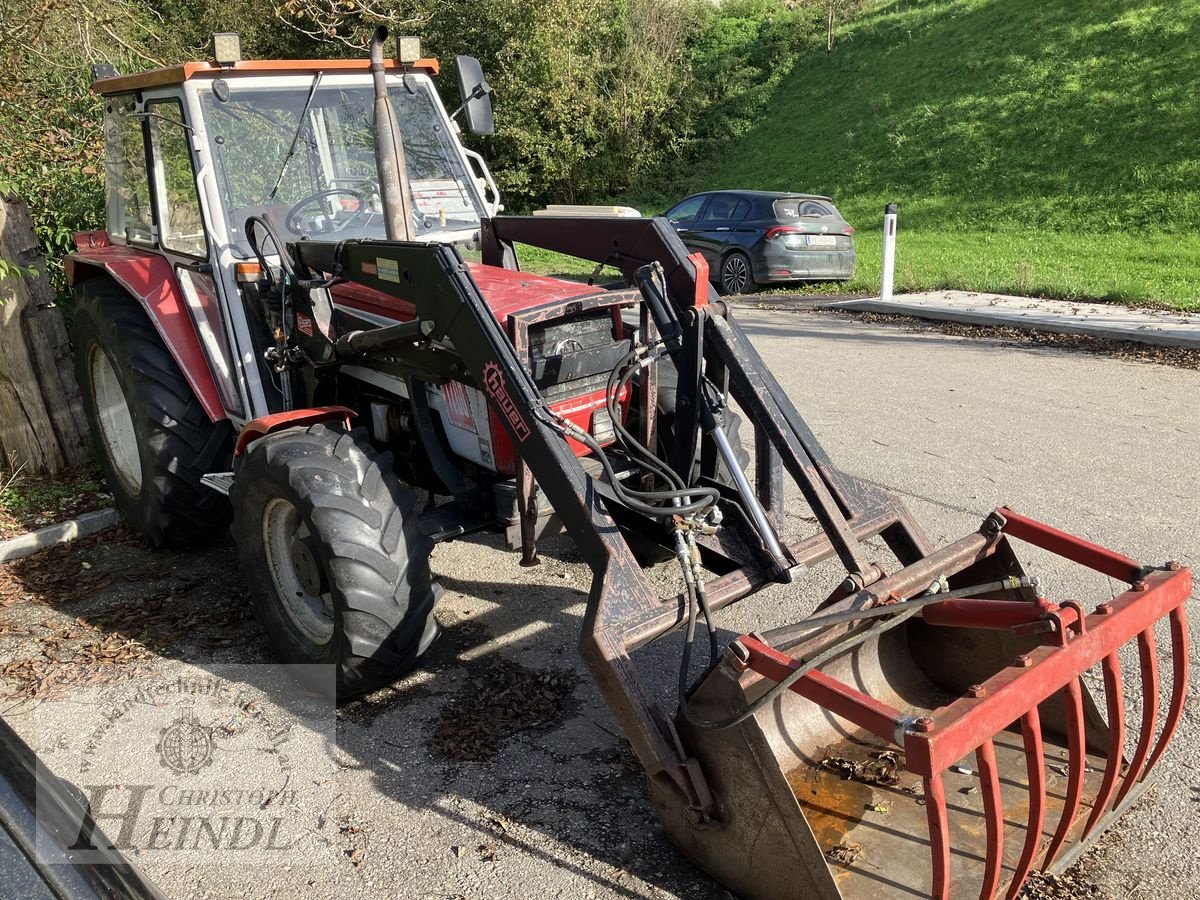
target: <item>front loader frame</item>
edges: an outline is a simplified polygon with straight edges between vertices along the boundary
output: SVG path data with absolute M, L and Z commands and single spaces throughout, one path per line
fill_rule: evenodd
M 995 646 L 1021 648 L 1011 668 L 959 685 L 972 661 L 950 663 L 932 680 L 958 700 L 910 702 L 883 680 L 871 687 L 850 668 L 848 678 L 811 670 L 789 686 L 815 709 L 904 750 L 904 768 L 922 778 L 933 867 L 932 895 L 950 896 L 950 841 L 942 773 L 966 754 L 975 753 L 984 801 L 983 897 L 992 897 L 1002 878 L 1004 813 L 992 736 L 1014 726 L 1025 734 L 1030 825 L 1008 892 L 1014 897 L 1039 854 L 1047 807 L 1038 708 L 1069 747 L 1069 770 L 1060 822 L 1043 857 L 1046 868 L 1073 835 L 1063 858 L 1071 857 L 1133 801 L 1180 720 L 1186 687 L 1187 634 L 1182 605 L 1191 590 L 1190 571 L 1155 570 L 1001 508 L 977 532 L 936 551 L 896 496 L 838 470 L 665 220 L 511 218 L 484 220 L 484 263 L 515 265 L 514 242 L 527 243 L 617 267 L 631 283 L 651 264 L 661 264 L 668 300 L 682 324 L 682 343 L 673 463 L 690 469 L 698 451 L 698 484 L 716 485 L 715 432 L 705 432 L 697 449 L 697 396 L 684 388 L 705 378 L 738 403 L 755 431 L 755 483 L 720 487 L 724 524 L 716 533 L 696 537 L 707 570 L 720 574 L 703 584 L 712 613 L 745 599 L 770 581 L 789 582 L 821 561 L 837 557 L 847 577 L 817 611 L 856 612 L 921 597 L 949 575 L 956 590 L 997 578 L 1025 578 L 1007 540 L 1016 537 L 1130 584 L 1131 589 L 1089 615 L 1077 601 L 1050 604 L 1025 581 L 1018 596 L 936 602 L 916 625 L 933 630 L 915 660 L 921 668 L 939 668 L 937 634 L 956 629 L 999 629 L 1007 635 Z M 651 795 L 672 839 L 724 882 L 750 897 L 841 897 L 819 845 L 772 754 L 783 739 L 788 765 L 819 766 L 799 736 L 767 736 L 762 723 L 738 725 L 740 750 L 733 753 L 684 714 L 677 719 L 654 704 L 631 659 L 632 651 L 684 625 L 693 609 L 688 593 L 659 598 L 625 539 L 639 515 L 619 505 L 605 483 L 587 474 L 552 419 L 522 356 L 521 321 L 502 327 L 453 246 L 370 241 L 335 244 L 304 240 L 289 250 L 308 271 L 360 283 L 414 304 L 414 323 L 397 327 L 394 347 L 383 330 L 375 343 L 389 366 L 426 381 L 452 378 L 483 390 L 516 446 L 525 563 L 535 561 L 535 485 L 547 498 L 593 574 L 579 652 L 649 777 Z M 1108 688 L 1121 681 L 1116 647 L 1138 638 L 1148 710 L 1158 699 L 1152 625 L 1169 616 L 1175 664 L 1170 708 L 1156 743 L 1154 718 L 1145 719 L 1130 766 L 1121 782 L 1123 709 L 1119 691 L 1107 690 L 1108 728 L 1079 684 L 1079 674 L 1099 662 Z M 700 706 L 740 709 L 803 666 L 802 645 L 775 645 L 751 633 L 733 643 L 694 695 Z M 818 533 L 789 543 L 781 532 L 786 472 L 820 525 Z M 1092 812 L 1078 828 L 1088 751 L 1107 742 L 1108 755 Z M 653 447 L 654 377 L 643 380 L 641 438 Z M 889 575 L 873 560 L 864 541 L 880 537 L 903 568 Z M 761 863 L 782 853 L 799 860 L 774 872 Z M 642 335 L 652 335 L 648 295 L 641 311 Z M 1046 713 L 1059 692 L 1068 699 L 1065 709 Z M 571 303 L 554 302 L 542 312 L 569 313 Z M 870 651 L 866 665 L 878 671 L 883 654 Z M 787 719 L 776 703 L 774 728 Z
M 700 824 L 713 819 L 718 812 L 698 765 L 681 751 L 668 716 L 650 700 L 629 657 L 632 651 L 676 629 L 687 620 L 685 594 L 662 600 L 651 586 L 606 507 L 596 481 L 587 476 L 559 434 L 537 415 L 545 402 L 503 327 L 498 323 L 456 251 L 448 246 L 363 241 L 340 244 L 306 241 L 291 246 L 297 259 L 311 270 L 332 274 L 412 302 L 417 320 L 430 323 L 429 342 L 452 345 L 463 370 L 455 376 L 484 390 L 512 437 L 523 462 L 549 500 L 594 575 L 579 648 L 602 693 L 653 782 L 672 790 Z M 897 497 L 837 470 L 724 304 L 698 276 L 682 244 L 664 220 L 593 219 L 551 220 L 506 216 L 485 221 L 484 261 L 501 259 L 512 242 L 531 243 L 620 268 L 631 281 L 635 270 L 655 261 L 663 265 L 671 300 L 681 312 L 693 311 L 688 325 L 702 341 L 711 379 L 718 369 L 727 373 L 731 393 L 754 425 L 758 455 L 755 488 L 762 505 L 778 520 L 783 510 L 783 471 L 792 475 L 824 531 L 787 546 L 789 573 L 773 572 L 761 552 L 747 559 L 746 543 L 705 539 L 704 548 L 727 561 L 725 574 L 706 585 L 713 612 L 746 598 L 769 581 L 783 579 L 836 555 L 857 587 L 878 580 L 882 571 L 869 560 L 862 541 L 880 535 L 903 564 L 915 563 L 932 550 L 926 538 Z M 395 261 L 400 281 L 378 279 L 379 258 Z M 697 296 L 709 301 L 698 308 Z

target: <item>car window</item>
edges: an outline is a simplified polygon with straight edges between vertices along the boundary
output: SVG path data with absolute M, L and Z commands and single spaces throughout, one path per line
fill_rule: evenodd
M 731 220 L 738 221 L 746 218 L 750 210 L 750 203 L 744 199 L 739 199 L 737 203 L 729 217 Z
M 708 195 L 698 195 L 685 200 L 669 211 L 664 216 L 673 222 L 680 222 L 695 219 Z
M 729 220 L 734 209 L 740 201 L 739 197 L 724 195 L 714 195 L 704 212 L 703 220 L 707 221 L 720 220 Z
M 804 198 L 786 198 L 774 201 L 774 211 L 777 217 L 783 219 L 836 217 L 838 215 L 830 203 Z

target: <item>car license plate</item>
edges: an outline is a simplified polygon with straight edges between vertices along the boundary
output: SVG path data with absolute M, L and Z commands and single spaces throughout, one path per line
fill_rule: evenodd
M 807 246 L 825 247 L 832 247 L 837 245 L 836 235 L 806 235 L 806 242 Z

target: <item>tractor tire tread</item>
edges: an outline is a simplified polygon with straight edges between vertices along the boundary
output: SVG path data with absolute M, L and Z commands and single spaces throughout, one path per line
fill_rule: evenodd
M 336 688 L 339 701 L 387 685 L 416 663 L 419 642 L 438 595 L 427 566 L 433 544 L 416 526 L 414 494 L 401 487 L 386 465 L 391 455 L 375 451 L 361 428 L 350 432 L 320 424 L 289 429 L 262 438 L 248 449 L 234 482 L 233 505 L 239 512 L 256 482 L 265 479 L 287 487 L 290 500 L 310 526 L 331 580 L 330 587 L 340 623 L 325 659 L 336 666 Z M 260 527 L 257 521 L 234 525 L 239 537 L 249 541 Z M 245 553 L 242 566 L 252 584 L 264 576 L 248 568 Z
M 89 342 L 99 342 L 126 383 L 121 388 L 133 394 L 127 400 L 138 436 L 143 476 L 141 490 L 135 497 L 122 490 L 103 453 L 98 452 L 118 505 L 127 520 L 153 547 L 184 547 L 201 543 L 218 533 L 228 522 L 231 514 L 225 497 L 201 484 L 200 479 L 205 473 L 229 469 L 233 431 L 228 421 L 211 421 L 140 303 L 113 280 L 100 275 L 78 285 L 72 338 L 77 350 L 77 372 L 94 436 L 98 434 L 86 370 Z

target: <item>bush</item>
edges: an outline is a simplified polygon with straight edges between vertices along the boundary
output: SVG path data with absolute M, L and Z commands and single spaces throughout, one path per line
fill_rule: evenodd
M 771 115 L 767 105 L 780 82 L 789 74 L 804 53 L 824 52 L 826 1 L 802 3 L 777 0 L 728 0 L 720 4 L 699 4 L 697 26 L 690 31 L 682 62 L 688 84 L 679 104 L 682 114 L 677 120 L 673 156 L 648 171 L 636 187 L 640 194 L 660 203 L 687 192 L 696 179 L 695 167 L 720 156 L 723 145 L 746 134 L 762 116 Z

